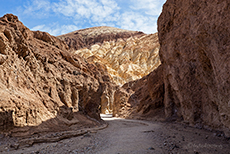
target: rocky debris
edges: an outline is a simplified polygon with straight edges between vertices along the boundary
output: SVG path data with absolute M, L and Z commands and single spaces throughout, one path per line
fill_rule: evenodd
M 32 32 L 19 21 L 17 16 L 8 14 L 0 18 L 0 103 L 0 131 L 11 136 L 28 136 L 42 132 L 53 132 L 68 130 L 77 130 L 86 127 L 100 126 L 100 111 L 99 109 L 102 95 L 106 95 L 105 88 L 112 85 L 110 79 L 104 67 L 97 63 L 88 63 L 82 58 L 69 52 L 66 43 L 53 36 L 40 31 Z
M 74 49 L 72 52 L 85 58 L 89 62 L 98 62 L 105 65 L 109 74 L 115 83 L 119 85 L 122 85 L 128 82 L 139 79 L 144 76 L 147 75 L 155 69 L 160 65 L 159 53 L 159 46 L 157 33 L 148 35 L 139 32 L 131 31 L 124 30 L 110 27 L 95 27 L 93 28 L 85 29 L 77 31 L 77 32 L 64 35 L 58 37 L 64 40 L 68 43 L 68 38 L 70 37 L 76 41 L 79 42 L 78 38 L 75 33 L 85 35 L 86 38 L 82 40 L 86 44 L 80 48 L 76 45 L 69 45 L 70 49 Z M 88 45 L 87 40 L 89 38 L 93 39 L 94 41 Z M 100 39 L 98 42 L 98 37 Z
M 163 68 L 165 93 L 164 98 L 165 113 L 168 118 L 175 115 L 194 126 L 209 127 L 222 130 L 224 131 L 226 136 L 230 136 L 230 109 L 229 111 L 230 103 L 230 76 L 229 72 L 230 68 L 230 59 L 229 52 L 230 46 L 229 42 L 230 35 L 230 31 L 229 27 L 230 23 L 230 9 L 229 11 L 230 2 L 227 0 L 218 1 L 218 0 L 209 1 L 203 0 L 198 1 L 190 0 L 186 0 L 182 1 L 178 0 L 167 0 L 163 8 L 163 11 L 158 20 L 159 41 L 161 46 L 160 51 L 160 56 Z

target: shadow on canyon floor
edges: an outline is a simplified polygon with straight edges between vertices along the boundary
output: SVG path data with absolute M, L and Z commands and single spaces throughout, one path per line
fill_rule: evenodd
M 56 153 L 60 154 L 67 153 L 108 154 L 116 154 L 118 153 L 123 154 L 130 153 L 134 154 L 167 153 L 188 153 L 225 154 L 230 151 L 229 141 L 224 137 L 222 132 L 200 129 L 189 126 L 185 124 L 174 122 L 162 122 L 138 120 L 115 118 L 110 115 L 101 115 L 102 119 L 109 125 L 101 125 L 97 122 L 90 119 L 78 111 L 72 115 L 70 114 L 61 114 L 57 117 L 43 123 L 37 127 L 28 127 L 28 132 L 33 129 L 33 132 L 47 128 L 47 132 L 32 134 L 29 139 L 24 138 L 17 142 L 16 137 L 9 137 L 17 135 L 13 132 L 7 136 L 0 135 L 0 153 Z M 78 120 L 72 122 L 72 124 L 64 123 L 58 123 L 61 117 L 67 119 L 70 115 L 69 119 L 78 117 Z M 59 130 L 53 133 L 55 131 L 50 132 L 50 130 Z M 54 127 L 53 123 L 56 123 L 56 127 Z M 68 127 L 68 131 L 64 130 Z
M 59 110 L 56 117 L 43 122 L 39 126 L 13 127 L 13 121 L 12 112 L 1 112 L 0 114 L 4 119 L 5 117 L 8 124 L 4 124 L 4 127 L 1 127 L 0 142 L 0 152 L 6 150 L 16 150 L 19 148 L 32 146 L 36 143 L 41 143 L 56 142 L 67 138 L 79 136 L 84 134 L 92 130 L 96 129 L 101 129 L 108 126 L 103 120 L 98 121 L 88 116 L 81 111 L 73 112 L 72 109 L 65 106 L 61 106 Z

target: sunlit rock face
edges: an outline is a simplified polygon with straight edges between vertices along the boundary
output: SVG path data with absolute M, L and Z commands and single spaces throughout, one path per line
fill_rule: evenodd
M 140 32 L 130 31 L 109 27 L 96 27 L 83 30 L 76 31 L 72 33 L 60 36 L 58 37 L 66 41 L 70 48 L 72 48 L 72 52 L 85 58 L 89 62 L 98 62 L 105 65 L 109 74 L 114 82 L 119 85 L 122 85 L 126 83 L 140 78 L 150 73 L 160 65 L 160 61 L 158 53 L 159 51 L 159 46 L 157 33 L 148 35 Z M 81 46 L 81 49 L 79 43 L 72 43 L 75 42 L 80 42 L 85 39 L 85 43 L 80 44 L 86 44 Z M 78 36 L 81 35 L 81 37 Z
M 96 27 L 78 30 L 70 33 L 59 36 L 57 37 L 60 38 L 62 40 L 64 40 L 70 48 L 70 49 L 75 50 L 77 50 L 85 47 L 89 48 L 91 46 L 95 44 L 102 43 L 105 41 L 109 41 L 116 40 L 120 38 L 126 39 L 132 36 L 136 36 L 139 37 L 145 35 L 143 32 L 134 31 L 130 31 L 112 27 L 102 26 L 100 27 Z
M 0 96 L 0 131 L 5 131 L 12 128 L 17 127 L 36 126 L 46 122 L 46 127 L 40 129 L 45 131 L 49 128 L 55 128 L 57 132 L 59 130 L 75 124 L 80 124 L 74 113 L 81 111 L 84 115 L 95 119 L 100 120 L 99 109 L 101 98 L 105 95 L 110 92 L 107 87 L 112 86 L 104 65 L 90 63 L 86 63 L 83 58 L 72 54 L 68 51 L 68 47 L 65 42 L 44 32 L 37 31 L 35 32 L 31 31 L 18 20 L 18 17 L 11 14 L 8 14 L 1 18 L 0 19 Z M 66 125 L 64 127 L 56 127 L 60 124 Z M 52 118 L 53 122 L 49 122 Z
M 161 46 L 160 55 L 164 72 L 165 97 L 164 98 L 165 112 L 167 117 L 176 116 L 193 125 L 223 129 L 226 135 L 230 136 L 229 130 L 230 128 L 230 59 L 230 27 L 229 29 L 230 21 L 230 1 L 226 0 L 211 0 L 213 1 L 201 0 L 197 1 L 191 0 L 167 0 L 162 13 L 158 20 L 159 41 Z

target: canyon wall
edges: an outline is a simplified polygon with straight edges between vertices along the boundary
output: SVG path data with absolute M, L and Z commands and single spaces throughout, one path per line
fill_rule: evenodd
M 163 11 L 158 20 L 159 41 L 161 46 L 160 51 L 160 57 L 162 62 L 165 91 L 164 99 L 165 113 L 167 117 L 174 116 L 182 119 L 186 122 L 199 127 L 209 127 L 217 129 L 222 129 L 229 137 L 230 121 L 230 51 L 230 31 L 229 27 L 230 23 L 230 2 L 227 0 L 215 0 L 211 1 L 201 0 L 197 1 L 191 0 L 167 0 L 163 8 Z
M 158 68 L 146 76 L 140 79 L 126 83 L 121 88 L 116 91 L 115 95 L 113 115 L 119 117 L 127 118 L 155 120 L 160 120 L 160 121 L 165 119 L 164 108 L 164 92 L 163 71 L 163 67 L 160 65 Z
M 85 58 L 89 62 L 97 62 L 106 66 L 108 72 L 112 80 L 118 85 L 122 85 L 128 82 L 139 79 L 147 75 L 155 69 L 160 65 L 159 50 L 159 45 L 157 33 L 148 35 L 141 32 L 131 31 L 110 27 L 103 26 L 101 27 L 95 27 L 76 31 L 65 35 L 59 36 L 59 38 L 65 41 L 69 46 L 72 52 Z M 80 47 L 78 43 L 70 43 L 69 40 L 83 43 Z
M 87 117 L 95 119 L 100 121 L 100 104 L 102 95 L 107 95 L 106 87 L 113 87 L 105 67 L 97 63 L 88 63 L 82 58 L 69 52 L 66 43 L 44 32 L 32 32 L 19 21 L 17 17 L 11 14 L 8 14 L 0 19 L 0 106 L 0 131 L 6 131 L 16 127 L 37 126 L 53 119 L 57 120 L 40 129 L 46 131 L 50 129 L 62 129 L 75 124 L 80 125 L 82 120 L 75 117 L 75 113 L 80 112 Z M 64 122 L 65 127 L 57 127 L 57 125 L 61 126 Z M 87 123 L 87 118 L 83 118 L 85 123 Z M 88 123 L 95 123 L 94 120 Z
M 141 78 L 147 75 L 154 70 L 161 64 L 159 56 L 159 49 L 158 34 L 145 34 L 141 32 L 125 30 L 117 28 L 111 27 L 101 26 L 103 27 L 94 27 L 75 31 L 64 35 L 58 36 L 59 38 L 67 43 L 70 49 L 70 52 L 81 57 L 85 58 L 87 62 L 92 63 L 99 63 L 105 67 L 112 81 L 117 85 L 121 86 L 127 83 Z M 118 109 L 120 105 L 116 106 L 114 102 L 118 103 L 120 98 L 116 98 L 120 91 L 126 91 L 117 87 L 111 86 L 105 89 L 106 93 L 101 96 L 101 113 L 113 113 L 114 109 Z M 119 97 L 123 97 L 121 94 Z M 121 113 L 117 114 L 121 116 Z

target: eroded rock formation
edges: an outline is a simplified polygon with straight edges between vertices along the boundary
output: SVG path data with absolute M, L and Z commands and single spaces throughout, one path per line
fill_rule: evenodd
M 159 67 L 148 75 L 138 80 L 133 81 L 129 82 L 122 86 L 122 88 L 116 91 L 115 95 L 114 106 L 114 110 L 113 115 L 116 116 L 127 118 L 144 119 L 159 120 L 163 120 L 165 118 L 164 111 L 164 106 L 163 102 L 164 98 L 164 91 L 163 72 L 163 68 L 164 67 L 160 66 Z
M 83 30 L 75 31 L 75 32 L 60 36 L 58 37 L 66 41 L 70 48 L 74 49 L 72 52 L 85 58 L 89 62 L 98 62 L 105 65 L 109 74 L 115 83 L 119 85 L 122 85 L 128 82 L 139 79 L 144 76 L 147 75 L 155 69 L 160 65 L 159 53 L 159 46 L 157 33 L 148 35 L 144 34 L 140 32 L 130 31 L 109 27 L 96 27 Z M 82 42 L 81 46 L 78 44 L 69 42 L 71 37 L 71 41 Z
M 204 0 L 199 1 L 185 0 L 187 1 L 172 0 L 168 0 L 165 5 L 162 13 L 158 20 L 159 41 L 161 46 L 160 50 L 161 66 L 148 75 L 138 80 L 128 83 L 123 86 L 124 90 L 116 91 L 115 104 L 118 104 L 114 111 L 119 116 L 139 118 L 153 116 L 157 113 L 161 114 L 164 109 L 163 117 L 170 120 L 178 120 L 200 128 L 211 128 L 225 131 L 225 136 L 230 137 L 230 109 L 230 97 L 229 93 L 230 85 L 230 77 L 229 73 L 230 67 L 228 51 L 230 47 L 229 41 L 230 31 L 229 26 L 230 22 L 229 20 L 230 12 L 229 10 L 230 2 L 226 1 L 218 1 L 216 0 L 208 2 Z
M 143 32 L 131 31 L 121 29 L 112 27 L 102 26 L 100 27 L 96 27 L 79 30 L 66 34 L 57 37 L 60 39 L 66 42 L 70 49 L 75 50 L 76 50 L 87 47 L 88 48 L 93 45 L 102 43 L 105 41 L 115 41 L 120 38 L 125 39 L 126 39 L 132 36 L 136 36 L 139 37 L 145 35 Z
M 97 63 L 94 64 L 85 62 L 81 57 L 72 54 L 67 51 L 68 47 L 64 42 L 46 33 L 37 31 L 33 33 L 19 21 L 17 17 L 9 13 L 0 19 L 0 107 L 0 130 L 5 131 L 16 127 L 27 128 L 25 132 L 28 135 L 30 131 L 28 127 L 41 125 L 37 131 L 47 131 L 72 129 L 71 125 L 78 124 L 75 128 L 99 124 L 90 118 L 100 120 L 99 107 L 102 95 L 107 93 L 106 89 L 110 85 L 110 79 L 104 66 Z M 80 119 L 78 118 L 79 114 L 77 111 L 81 111 L 82 115 Z M 81 118 L 89 115 L 88 122 L 86 117 Z M 17 129 L 11 131 L 16 133 Z M 62 126 L 57 128 L 57 125 Z M 23 133 L 23 130 L 18 131 Z M 34 128 L 30 130 L 36 130 Z
M 162 13 L 158 20 L 159 41 L 161 46 L 160 55 L 164 72 L 164 76 L 165 94 L 164 98 L 165 112 L 167 117 L 174 115 L 193 125 L 215 128 L 224 130 L 225 134 L 229 137 L 230 121 L 230 76 L 229 72 L 230 68 L 230 42 L 230 31 L 229 27 L 230 23 L 230 2 L 226 0 L 219 1 L 219 0 L 208 1 L 204 0 L 197 1 L 191 0 L 167 0 Z

